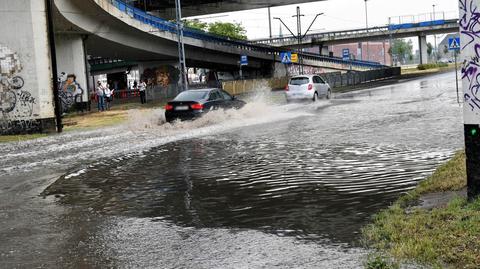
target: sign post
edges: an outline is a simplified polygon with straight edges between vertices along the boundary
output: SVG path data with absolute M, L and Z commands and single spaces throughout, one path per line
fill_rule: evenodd
M 461 104 L 460 103 L 459 93 L 458 76 L 458 69 L 457 54 L 460 50 L 460 38 L 449 38 L 449 50 L 452 51 L 453 51 L 454 55 L 455 63 L 455 67 L 456 83 L 457 99 L 457 103 Z
M 242 67 L 244 66 L 248 66 L 248 56 L 246 55 L 241 55 L 240 58 L 240 72 L 239 70 L 240 79 L 243 79 L 243 72 Z
M 478 22 L 477 10 L 480 6 L 480 0 L 470 0 L 468 5 L 464 5 L 462 0 L 459 6 L 461 19 L 459 23 L 460 27 L 460 43 L 458 40 L 452 41 L 452 47 L 459 46 L 461 51 L 460 58 L 462 65 L 462 76 L 464 123 L 465 149 L 466 157 L 467 181 L 467 192 L 469 200 L 472 200 L 480 195 L 480 134 L 479 130 L 480 118 L 480 92 L 477 91 L 480 87 L 480 70 L 478 67 L 480 64 L 480 52 L 478 48 L 480 44 L 480 36 L 476 34 L 476 30 L 475 26 Z

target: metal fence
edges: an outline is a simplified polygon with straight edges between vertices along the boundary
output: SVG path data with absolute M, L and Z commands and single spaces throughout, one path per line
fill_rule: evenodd
M 360 85 L 360 84 L 394 77 L 401 75 L 401 67 L 393 67 L 391 68 L 386 68 L 382 69 L 358 72 L 352 72 L 344 73 L 338 72 L 319 74 L 323 79 L 327 81 L 332 88 Z M 231 94 L 236 95 L 252 92 L 266 87 L 273 90 L 286 88 L 289 78 L 287 77 L 281 77 L 283 78 L 259 79 L 228 81 L 222 83 L 222 88 Z
M 393 67 L 389 68 L 374 70 L 359 72 L 354 72 L 342 73 L 338 72 L 332 73 L 319 74 L 323 79 L 327 81 L 332 88 L 336 88 L 349 86 L 353 86 L 372 81 L 394 77 L 401 75 L 401 67 Z

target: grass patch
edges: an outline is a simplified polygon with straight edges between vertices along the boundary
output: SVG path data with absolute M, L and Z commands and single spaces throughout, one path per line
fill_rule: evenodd
M 0 143 L 14 142 L 18 142 L 22 141 L 31 140 L 39 138 L 45 137 L 48 135 L 46 134 L 28 134 L 24 135 L 8 135 L 0 136 Z
M 106 127 L 116 125 L 122 123 L 126 121 L 128 117 L 127 111 L 115 111 L 111 110 L 111 111 L 93 113 L 81 115 L 70 116 L 63 119 L 64 129 L 66 131 L 70 131 L 80 129 L 88 129 Z
M 401 198 L 392 206 L 376 215 L 372 224 L 366 226 L 363 230 L 364 244 L 388 255 L 396 260 L 411 261 L 437 268 L 451 267 L 456 268 L 479 268 L 480 264 L 480 199 L 470 203 L 464 198 L 454 198 L 448 205 L 430 210 L 408 207 L 409 203 L 426 193 L 458 190 L 466 187 L 465 154 L 462 152 L 457 154 L 448 162 L 437 169 L 434 174 L 419 184 L 418 188 Z M 388 267 L 366 267 L 370 268 L 390 268 Z M 372 264 L 382 264 L 378 261 Z
M 160 108 L 164 106 L 166 102 L 150 102 L 146 104 L 135 103 L 115 104 L 111 110 L 103 112 L 97 112 L 86 114 L 71 114 L 64 117 L 63 122 L 65 131 L 69 131 L 81 129 L 92 129 L 111 126 L 117 125 L 126 122 L 128 118 L 128 110 L 137 109 L 147 109 Z
M 427 66 L 423 65 L 410 68 L 402 68 L 402 72 L 401 70 L 402 75 L 415 75 L 428 74 L 432 74 L 445 71 L 454 70 L 455 68 L 455 64 L 442 64 L 442 66 L 436 66 L 428 65 L 428 69 Z

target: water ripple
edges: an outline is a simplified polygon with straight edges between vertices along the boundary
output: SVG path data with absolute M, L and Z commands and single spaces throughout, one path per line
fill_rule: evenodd
M 431 149 L 427 152 L 418 149 L 391 145 L 323 145 L 320 150 L 302 147 L 297 143 L 286 144 L 275 141 L 253 141 L 217 140 L 212 137 L 171 143 L 154 149 L 141 155 L 99 162 L 85 169 L 73 171 L 65 175 L 45 191 L 44 195 L 56 195 L 61 203 L 90 208 L 104 214 L 146 218 L 157 218 L 183 226 L 192 227 L 216 227 L 257 229 L 280 235 L 290 235 L 305 239 L 327 239 L 335 242 L 354 243 L 360 228 L 373 213 L 389 204 L 401 193 L 413 188 L 419 180 L 432 172 L 436 165 L 449 157 L 450 153 Z

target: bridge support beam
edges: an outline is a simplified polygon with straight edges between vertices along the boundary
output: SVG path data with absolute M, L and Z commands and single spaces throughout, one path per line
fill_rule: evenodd
M 0 6 L 0 24 L 5 26 L 1 30 L 0 60 L 0 134 L 29 133 L 47 131 L 55 131 L 55 120 L 53 99 L 50 48 L 48 38 L 47 15 L 45 1 L 33 0 L 2 0 Z
M 427 40 L 426 36 L 420 36 L 418 37 L 419 43 L 420 60 L 420 64 L 427 64 L 428 62 L 427 44 Z

